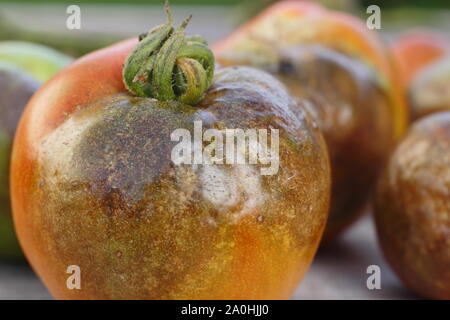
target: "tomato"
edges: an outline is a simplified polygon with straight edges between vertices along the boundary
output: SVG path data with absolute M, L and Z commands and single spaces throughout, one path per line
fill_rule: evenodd
M 450 245 L 448 231 L 450 227 L 450 205 L 448 192 L 450 184 L 450 112 L 446 111 L 433 114 L 420 119 L 415 122 L 393 152 L 383 173 L 377 187 L 375 199 L 375 214 L 378 237 L 384 253 L 388 261 L 398 276 L 408 287 L 421 296 L 434 299 L 450 299 Z
M 14 144 L 11 172 L 12 200 L 15 224 L 22 247 L 31 264 L 56 299 L 283 299 L 289 297 L 310 264 L 322 235 L 328 211 L 330 177 L 327 151 L 321 133 L 305 109 L 298 106 L 281 83 L 265 72 L 245 67 L 220 69 L 198 103 L 191 105 L 170 99 L 153 99 L 146 94 L 184 96 L 187 101 L 194 101 L 179 84 L 189 80 L 197 81 L 204 74 L 212 74 L 211 66 L 189 57 L 191 46 L 205 53 L 204 43 L 196 38 L 186 41 L 180 29 L 171 29 L 159 38 L 167 24 L 151 30 L 140 42 L 132 39 L 92 53 L 78 60 L 51 79 L 34 95 L 21 119 Z M 223 130 L 227 128 L 260 129 L 279 132 L 279 171 L 272 175 L 261 175 L 262 164 L 221 165 L 217 164 L 178 165 L 171 159 L 175 144 L 170 135 L 179 130 L 195 136 L 195 121 L 200 121 L 205 129 Z M 67 288 L 68 268 L 74 264 L 81 272 L 81 289 Z M 139 60 L 145 67 L 149 60 L 157 62 L 150 71 L 135 64 Z M 128 86 L 143 96 L 132 95 L 124 86 L 123 75 Z M 157 87 L 157 79 L 166 79 L 167 83 Z M 170 63 L 176 53 L 178 57 L 174 68 Z M 199 73 L 185 74 L 194 67 Z M 138 77 L 140 70 L 147 71 Z

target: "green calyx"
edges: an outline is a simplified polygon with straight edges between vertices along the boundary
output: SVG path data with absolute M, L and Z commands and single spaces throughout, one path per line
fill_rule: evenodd
M 178 28 L 174 28 L 172 14 L 167 0 L 165 6 L 168 18 L 168 22 L 152 29 L 139 37 L 140 42 L 129 55 L 125 62 L 123 70 L 123 79 L 125 86 L 129 92 L 136 96 L 154 98 L 161 101 L 178 101 L 185 104 L 196 105 L 201 99 L 204 93 L 211 84 L 214 72 L 214 55 L 203 38 L 199 36 L 185 36 L 185 29 L 190 20 L 191 16 L 186 19 Z

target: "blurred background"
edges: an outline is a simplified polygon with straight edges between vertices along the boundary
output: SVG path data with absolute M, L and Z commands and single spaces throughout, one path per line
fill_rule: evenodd
M 62 0 L 32 1 L 19 0 L 11 1 L 0 1 L 0 40 L 23 40 L 44 44 L 76 57 L 126 38 L 145 32 L 148 28 L 162 23 L 166 20 L 162 6 L 163 0 L 140 0 L 66 1 Z M 330 246 L 321 249 L 310 271 L 293 298 L 312 299 L 379 299 L 416 298 L 413 294 L 406 290 L 385 263 L 378 247 L 370 214 L 362 218 L 337 241 Z M 368 17 L 366 10 L 367 6 L 375 4 L 381 8 L 381 32 L 388 40 L 404 30 L 416 27 L 425 27 L 435 29 L 445 35 L 450 35 L 450 0 L 323 0 L 319 2 L 328 7 L 350 12 L 364 19 Z M 190 14 L 195 15 L 188 29 L 189 34 L 201 33 L 211 42 L 215 42 L 276 0 L 170 0 L 176 21 L 180 21 Z M 51 297 L 39 280 L 25 263 L 15 263 L 0 261 L 0 299 L 50 299 Z M 380 265 L 382 272 L 382 290 L 368 290 L 366 285 L 368 265 Z M 79 5 L 81 9 L 81 30 L 66 29 L 67 7 L 74 4 Z
M 165 19 L 162 7 L 163 0 L 120 0 L 74 1 L 54 0 L 40 1 L 24 0 L 6 1 L 0 0 L 0 40 L 10 39 L 32 41 L 52 46 L 71 55 L 78 56 L 122 39 L 140 34 L 152 26 L 162 23 Z M 441 29 L 446 32 L 450 32 L 450 2 L 446 0 L 384 0 L 379 1 L 365 0 L 316 0 L 328 7 L 353 13 L 362 18 L 367 18 L 366 10 L 367 6 L 377 4 L 382 10 L 382 31 L 389 35 L 416 26 L 422 26 Z M 175 20 L 180 21 L 191 13 L 195 17 L 188 28 L 191 33 L 200 33 L 212 42 L 219 39 L 276 0 L 172 0 L 171 3 L 174 8 Z M 70 30 L 66 29 L 67 7 L 74 4 L 79 5 L 81 9 L 82 21 L 81 30 Z

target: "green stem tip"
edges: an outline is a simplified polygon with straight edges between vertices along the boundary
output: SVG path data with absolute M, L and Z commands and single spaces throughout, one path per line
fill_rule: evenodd
M 139 35 L 139 43 L 128 56 L 123 67 L 123 79 L 125 86 L 130 93 L 137 96 L 154 98 L 163 101 L 178 101 L 185 104 L 196 105 L 202 98 L 205 92 L 211 84 L 214 73 L 214 56 L 207 43 L 201 36 L 185 36 L 185 29 L 190 20 L 191 16 L 184 20 L 178 28 L 173 28 L 173 20 L 172 13 L 167 0 L 165 6 L 168 22 L 155 27 L 145 34 Z

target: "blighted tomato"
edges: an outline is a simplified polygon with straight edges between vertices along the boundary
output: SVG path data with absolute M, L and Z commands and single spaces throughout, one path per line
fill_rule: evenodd
M 325 137 L 330 153 L 333 180 L 330 217 L 325 234 L 327 239 L 331 239 L 357 218 L 364 209 L 378 173 L 387 155 L 403 132 L 407 124 L 404 96 L 392 70 L 390 60 L 385 53 L 385 47 L 375 33 L 368 31 L 364 23 L 349 15 L 327 10 L 315 4 L 304 2 L 285 1 L 276 4 L 214 46 L 218 61 L 224 66 L 237 65 L 249 65 L 258 67 L 270 72 L 283 82 L 297 100 L 307 104 L 314 115 Z
M 55 298 L 71 299 L 287 299 L 310 264 L 320 240 L 327 217 L 330 183 L 328 156 L 321 133 L 305 109 L 298 106 L 281 83 L 265 72 L 245 67 L 221 69 L 217 72 L 199 102 L 189 105 L 177 100 L 196 101 L 196 89 L 204 87 L 213 71 L 207 62 L 211 56 L 202 39 L 184 37 L 184 24 L 175 30 L 170 24 L 157 27 L 142 37 L 137 47 L 135 39 L 86 55 L 51 80 L 32 98 L 21 121 L 14 144 L 12 171 L 12 200 L 17 231 L 27 258 Z M 263 173 L 271 164 L 266 162 L 222 163 L 197 161 L 195 151 L 228 143 L 210 137 L 228 129 L 255 130 L 269 141 L 279 145 L 269 153 L 279 162 L 271 173 Z M 185 162 L 174 161 L 180 136 L 204 137 L 184 154 Z M 69 265 L 81 272 L 81 290 L 70 290 L 67 286 Z M 213 155 L 219 158 L 220 147 Z
M 450 112 L 441 112 L 426 117 L 416 122 L 402 140 L 391 157 L 378 185 L 375 204 L 375 213 L 377 229 L 380 243 L 386 257 L 397 274 L 407 286 L 420 295 L 430 298 L 450 299 L 450 244 L 449 240 L 450 220 L 450 204 L 449 200 L 450 180 Z
M 450 109 L 450 55 L 442 58 L 422 69 L 414 78 L 409 89 L 409 101 L 410 101 L 412 117 L 416 119 L 429 114 L 436 112 Z

